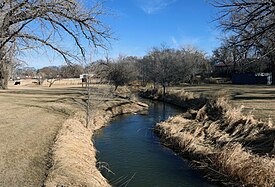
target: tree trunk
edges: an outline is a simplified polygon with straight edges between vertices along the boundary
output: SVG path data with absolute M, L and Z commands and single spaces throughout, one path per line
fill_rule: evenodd
M 50 87 L 54 84 L 57 79 L 48 79 L 47 82 L 49 82 L 49 87 Z
M 1 83 L 0 87 L 3 89 L 7 89 L 8 88 L 9 72 L 8 64 L 4 61 L 6 60 L 1 60 L 0 63 L 0 75 Z
M 166 87 L 167 86 L 163 85 L 163 97 L 165 97 L 166 91 Z
M 272 80 L 272 81 L 271 85 L 275 85 L 275 62 L 273 62 L 271 66 Z
M 0 85 L 1 83 L 0 88 L 5 89 L 9 88 L 8 87 L 8 82 L 10 74 L 10 61 L 8 59 L 5 48 L 4 46 L 0 51 Z
M 50 82 L 49 86 L 50 88 L 53 84 L 53 82 Z

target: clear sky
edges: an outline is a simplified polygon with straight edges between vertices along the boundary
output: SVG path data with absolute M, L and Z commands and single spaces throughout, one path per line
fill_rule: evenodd
M 104 18 L 103 22 L 110 26 L 116 40 L 111 40 L 111 48 L 108 53 L 109 57 L 116 58 L 119 54 L 124 55 L 143 56 L 153 47 L 159 46 L 164 43 L 169 47 L 176 48 L 192 45 L 204 51 L 210 55 L 213 49 L 219 45 L 218 37 L 220 35 L 216 28 L 216 23 L 213 22 L 215 15 L 216 9 L 206 2 L 208 0 L 106 0 L 105 7 L 113 12 Z M 42 55 L 44 54 L 35 54 L 28 58 L 28 66 L 33 66 L 37 68 L 52 65 L 59 65 L 63 64 L 62 59 L 57 57 L 57 55 L 50 55 L 50 60 Z M 93 58 L 104 58 L 107 53 L 100 52 Z
M 113 10 L 115 16 L 112 16 L 106 20 L 114 32 L 114 36 L 119 40 L 115 41 L 112 41 L 112 48 L 109 55 L 114 57 L 120 54 L 142 56 L 151 48 L 164 43 L 170 47 L 177 48 L 188 45 L 191 45 L 203 50 L 209 54 L 211 54 L 212 50 L 219 45 L 219 34 L 213 21 L 217 10 L 204 0 L 111 0 L 106 3 L 106 6 Z

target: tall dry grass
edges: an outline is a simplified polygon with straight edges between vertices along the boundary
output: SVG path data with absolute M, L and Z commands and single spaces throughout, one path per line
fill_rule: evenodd
M 252 115 L 243 115 L 242 110 L 243 107 L 232 107 L 226 93 L 219 93 L 219 95 L 207 101 L 205 105 L 195 112 L 193 110 L 191 115 L 182 114 L 157 125 L 155 129 L 160 136 L 163 142 L 169 143 L 167 145 L 178 150 L 184 155 L 186 155 L 200 162 L 206 168 L 222 176 L 227 176 L 228 179 L 240 184 L 245 185 L 271 187 L 275 186 L 275 159 L 274 154 L 275 134 L 275 130 L 272 125 L 254 119 Z M 184 117 L 189 115 L 189 120 Z M 186 99 L 186 94 L 182 94 Z M 177 93 L 175 97 L 180 96 Z
M 244 184 L 254 186 L 271 187 L 275 187 L 275 159 L 271 157 L 265 156 L 261 156 L 254 154 L 247 150 L 239 143 L 231 144 L 227 145 L 219 152 L 215 154 L 212 159 L 217 161 L 212 163 L 214 163 L 216 168 L 219 168 L 220 171 L 239 181 Z
M 90 119 L 91 124 L 87 127 L 85 125 L 85 115 L 83 111 L 76 113 L 66 120 L 57 136 L 52 152 L 52 165 L 44 185 L 49 187 L 64 186 L 82 187 L 87 186 L 109 187 L 110 186 L 107 180 L 101 174 L 98 167 L 98 162 L 96 159 L 96 151 L 92 139 L 93 133 L 97 130 L 105 126 L 115 116 L 123 114 L 140 112 L 147 109 L 148 105 L 139 102 L 122 99 L 116 99 L 114 98 L 106 100 L 99 105 L 94 109 Z
M 183 90 L 167 90 L 165 95 L 164 96 L 162 90 L 158 89 L 148 89 L 146 90 L 140 91 L 139 95 L 142 97 L 151 99 L 156 100 L 164 101 L 165 102 L 181 107 L 185 109 L 190 109 L 190 108 L 194 109 L 198 109 L 202 107 L 207 101 L 207 99 L 206 98 L 201 96 L 201 94 L 197 94 L 192 92 L 186 92 Z

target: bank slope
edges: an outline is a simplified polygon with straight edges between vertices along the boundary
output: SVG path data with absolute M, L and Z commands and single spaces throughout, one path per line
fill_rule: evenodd
M 275 129 L 273 125 L 256 120 L 251 116 L 242 115 L 241 108 L 234 108 L 229 104 L 227 98 L 220 97 L 213 100 L 208 100 L 205 105 L 198 110 L 190 110 L 183 114 L 174 117 L 162 123 L 159 123 L 155 128 L 156 133 L 160 136 L 162 142 L 166 145 L 176 150 L 183 155 L 193 160 L 198 165 L 206 171 L 206 174 L 226 185 L 262 186 L 267 187 L 271 187 L 275 186 L 275 133 Z
M 85 118 L 84 113 L 79 112 L 69 119 L 65 121 L 56 139 L 55 145 L 52 150 L 52 166 L 45 182 L 45 186 L 53 187 L 54 186 L 69 186 L 78 187 L 76 186 L 99 187 L 110 186 L 107 181 L 96 167 L 97 160 L 96 159 L 96 150 L 92 141 L 93 132 L 98 129 L 104 126 L 114 117 L 122 114 L 139 112 L 148 108 L 147 105 L 137 102 L 121 99 L 114 99 L 106 102 L 105 103 L 104 107 L 93 111 L 90 124 L 88 128 L 85 127 Z

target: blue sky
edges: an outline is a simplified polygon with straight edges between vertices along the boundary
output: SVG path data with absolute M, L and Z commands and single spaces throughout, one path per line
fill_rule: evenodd
M 117 56 L 120 54 L 142 56 L 151 48 L 164 43 L 170 47 L 177 48 L 189 45 L 194 46 L 205 51 L 209 54 L 211 54 L 212 50 L 219 45 L 219 34 L 213 21 L 216 9 L 213 7 L 204 0 L 113 0 L 107 2 L 106 6 L 111 8 L 114 12 L 115 15 L 105 20 L 111 27 L 115 34 L 114 35 L 118 40 L 112 42 L 112 48 L 109 53 L 113 57 Z
M 116 40 L 111 40 L 111 47 L 107 54 L 111 57 L 115 59 L 119 55 L 124 55 L 143 56 L 153 47 L 160 46 L 161 44 L 165 44 L 169 47 L 178 48 L 190 45 L 205 51 L 206 53 L 210 55 L 213 49 L 219 46 L 219 42 L 218 38 L 220 35 L 213 20 L 215 16 L 216 9 L 209 4 L 208 4 L 206 0 L 107 0 L 105 4 L 105 8 L 109 9 L 113 12 L 104 18 L 103 22 L 111 27 L 113 33 Z M 27 57 L 28 58 L 29 66 L 40 67 L 51 65 L 59 65 L 63 64 L 62 59 L 57 57 L 57 55 L 47 55 L 51 58 L 46 57 L 42 54 L 33 54 Z M 93 58 L 95 59 L 104 58 L 106 53 L 100 50 Z

